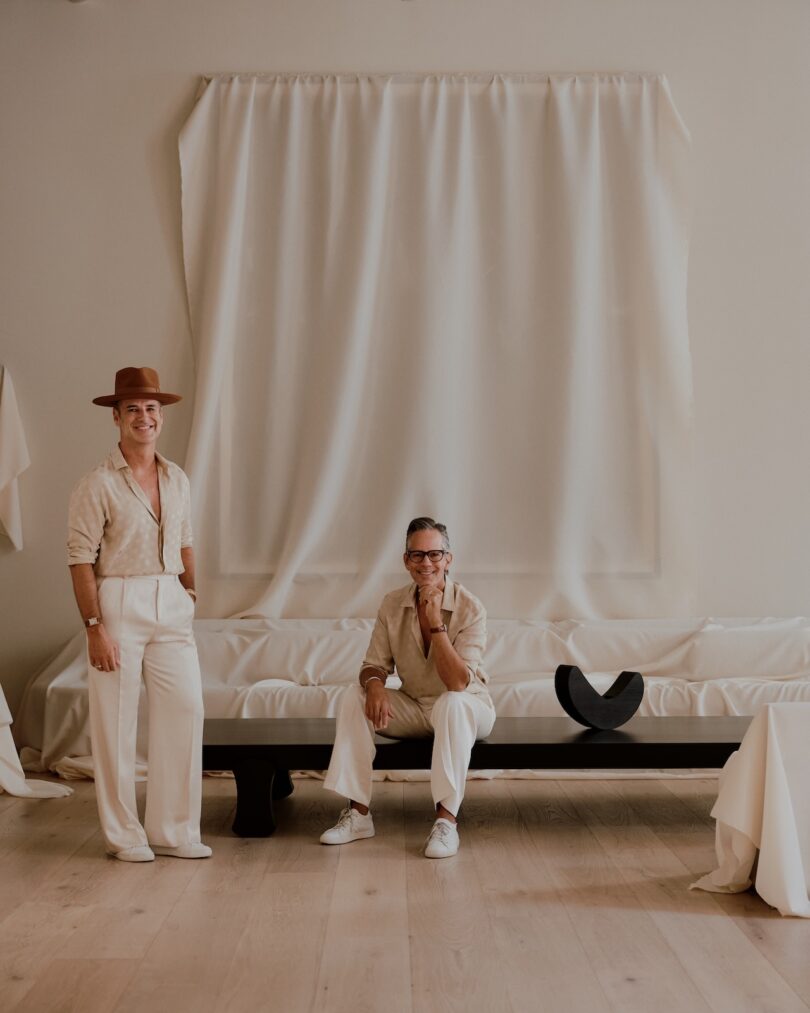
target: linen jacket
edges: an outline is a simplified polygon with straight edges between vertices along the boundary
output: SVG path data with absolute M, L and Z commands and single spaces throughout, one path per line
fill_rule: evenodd
M 415 699 L 432 699 L 448 691 L 436 669 L 431 645 L 426 658 L 416 605 L 416 583 L 411 584 L 386 594 L 379 610 L 363 666 L 377 669 L 386 675 L 396 672 L 402 682 L 402 691 Z M 483 697 L 492 705 L 487 688 L 488 677 L 480 664 L 486 641 L 486 612 L 481 602 L 460 584 L 447 579 L 442 600 L 442 619 L 448 630 L 448 636 L 455 650 L 466 664 L 469 674 L 469 683 L 464 691 Z

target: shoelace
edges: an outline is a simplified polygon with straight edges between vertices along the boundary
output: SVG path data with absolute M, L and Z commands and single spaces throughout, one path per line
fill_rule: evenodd
M 446 823 L 435 823 L 432 829 L 430 836 L 431 839 L 438 838 L 442 844 L 446 844 L 450 835 L 451 829 Z
M 352 820 L 352 810 L 350 807 L 345 809 L 341 812 L 337 823 L 336 828 L 343 828 L 350 824 Z

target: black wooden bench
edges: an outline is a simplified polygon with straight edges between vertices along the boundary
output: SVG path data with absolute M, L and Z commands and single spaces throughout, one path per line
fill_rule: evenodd
M 721 767 L 740 744 L 751 717 L 635 717 L 619 729 L 606 731 L 586 729 L 569 718 L 520 718 L 498 718 L 490 735 L 474 744 L 470 769 L 652 769 Z M 205 719 L 203 745 L 203 770 L 232 770 L 236 779 L 237 803 L 233 832 L 242 837 L 268 837 L 275 829 L 272 801 L 293 793 L 289 770 L 324 770 L 328 765 L 334 739 L 335 719 L 294 718 L 272 719 L 238 718 L 234 719 Z M 393 740 L 378 735 L 375 769 L 429 769 L 431 759 L 432 739 Z

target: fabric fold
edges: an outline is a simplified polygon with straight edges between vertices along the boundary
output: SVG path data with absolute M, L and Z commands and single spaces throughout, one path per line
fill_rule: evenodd
M 692 887 L 715 892 L 739 892 L 748 888 L 752 881 L 759 895 L 784 915 L 810 917 L 810 808 L 806 788 L 806 772 L 809 760 L 810 703 L 777 704 L 765 705 L 755 717 L 739 749 L 728 761 L 722 773 L 718 799 L 711 813 L 717 821 L 716 834 L 717 869 L 697 881 Z
M 16 550 L 23 549 L 23 533 L 18 481 L 19 476 L 30 466 L 30 459 L 11 375 L 5 366 L 0 365 L 0 532 L 6 535 Z
M 449 524 L 458 578 L 484 601 L 490 617 L 685 615 L 692 609 L 692 392 L 686 309 L 689 141 L 662 74 L 221 75 L 209 78 L 180 136 L 183 249 L 196 364 L 194 416 L 186 466 L 195 494 L 200 600 L 213 616 L 315 617 L 368 616 L 397 578 L 402 533 L 411 517 L 430 513 Z
M 47 798 L 64 797 L 72 794 L 72 789 L 67 786 L 39 780 L 26 780 L 21 764 L 16 751 L 10 729 L 11 717 L 1 686 L 0 689 L 0 792 L 4 791 L 12 795 L 25 798 Z

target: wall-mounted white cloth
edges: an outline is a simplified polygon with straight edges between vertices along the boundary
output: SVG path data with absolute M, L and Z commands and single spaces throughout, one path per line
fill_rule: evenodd
M 17 551 L 23 549 L 23 537 L 18 485 L 18 476 L 31 465 L 11 376 L 7 368 L 0 365 L 0 533 L 7 535 Z
M 810 703 L 770 703 L 761 709 L 752 722 L 738 751 L 733 754 L 722 771 L 718 799 L 712 811 L 716 821 L 716 848 L 719 867 L 696 882 L 692 887 L 714 892 L 733 893 L 749 889 L 754 862 L 759 852 L 753 883 L 760 896 L 784 915 L 810 917 L 810 799 L 807 789 L 807 772 L 810 767 Z
M 210 78 L 180 136 L 183 248 L 196 360 L 194 417 L 186 468 L 193 487 L 201 606 L 207 615 L 358 617 L 372 615 L 385 592 L 401 584 L 404 531 L 410 518 L 429 513 L 448 524 L 455 553 L 454 574 L 482 600 L 490 618 L 691 615 L 691 374 L 686 309 L 689 140 L 662 75 L 629 74 L 235 75 Z
M 64 785 L 38 780 L 26 780 L 14 744 L 10 729 L 11 715 L 1 686 L 0 689 L 0 792 L 5 791 L 14 796 L 43 798 L 62 797 L 72 794 L 72 789 Z

